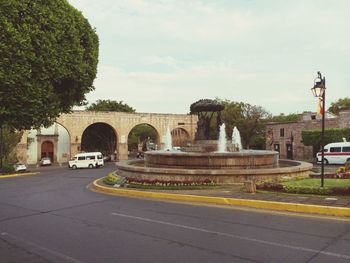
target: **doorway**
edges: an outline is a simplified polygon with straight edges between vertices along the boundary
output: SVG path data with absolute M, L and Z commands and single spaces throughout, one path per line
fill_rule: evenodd
M 50 141 L 44 141 L 41 146 L 41 158 L 48 157 L 49 157 L 52 163 L 54 160 L 54 144 Z

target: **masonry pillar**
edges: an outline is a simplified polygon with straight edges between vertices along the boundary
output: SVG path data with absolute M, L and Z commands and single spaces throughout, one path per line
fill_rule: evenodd
M 128 158 L 128 144 L 126 143 L 118 143 L 117 159 L 120 160 L 127 160 Z
M 70 158 L 75 157 L 73 156 L 77 154 L 77 153 L 81 151 L 81 137 L 80 137 L 76 135 L 72 135 L 71 137 L 70 154 Z

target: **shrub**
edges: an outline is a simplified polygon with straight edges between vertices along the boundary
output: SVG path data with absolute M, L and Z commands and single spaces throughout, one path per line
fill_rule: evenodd
M 13 173 L 15 170 L 14 166 L 10 164 L 4 164 L 2 168 L 2 172 L 6 174 L 7 173 Z
M 306 187 L 288 186 L 284 186 L 283 188 L 283 192 L 289 193 L 306 194 L 325 195 L 329 195 L 333 193 L 333 192 L 331 188 L 323 187 L 325 188 L 319 187 Z
M 108 185 L 113 185 L 117 184 L 120 179 L 120 178 L 112 173 L 110 173 L 105 177 L 103 178 L 103 182 Z
M 272 191 L 276 191 L 279 192 L 283 191 L 283 185 L 279 183 L 273 182 L 265 182 L 261 184 L 256 185 L 257 189 Z
M 337 175 L 338 174 L 343 173 L 346 171 L 344 166 L 340 167 L 336 170 Z

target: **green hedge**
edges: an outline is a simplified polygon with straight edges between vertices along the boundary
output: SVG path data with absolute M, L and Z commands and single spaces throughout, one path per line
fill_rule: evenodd
M 302 130 L 302 143 L 307 146 L 313 146 L 314 154 L 321 148 L 321 129 L 315 129 L 311 130 Z M 343 141 L 343 138 L 346 138 L 349 142 L 350 138 L 350 129 L 348 128 L 333 128 L 331 129 L 325 129 L 324 138 L 324 143 L 325 145 L 329 143 L 335 142 L 339 142 Z

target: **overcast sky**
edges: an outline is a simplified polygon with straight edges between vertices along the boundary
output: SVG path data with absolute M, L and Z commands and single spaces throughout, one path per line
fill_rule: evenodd
M 317 103 L 310 90 L 319 70 L 326 78 L 326 108 L 332 102 L 350 95 L 349 87 L 350 79 L 350 0 L 305 0 L 301 1 L 253 0 L 79 0 L 68 0 L 72 5 L 83 13 L 99 36 L 100 44 L 98 74 L 94 84 L 96 90 L 87 95 L 88 102 L 93 102 L 100 99 L 122 100 L 140 112 L 173 113 L 188 113 L 190 104 L 202 98 L 217 98 L 244 102 L 255 105 L 260 105 L 273 114 L 315 111 Z

